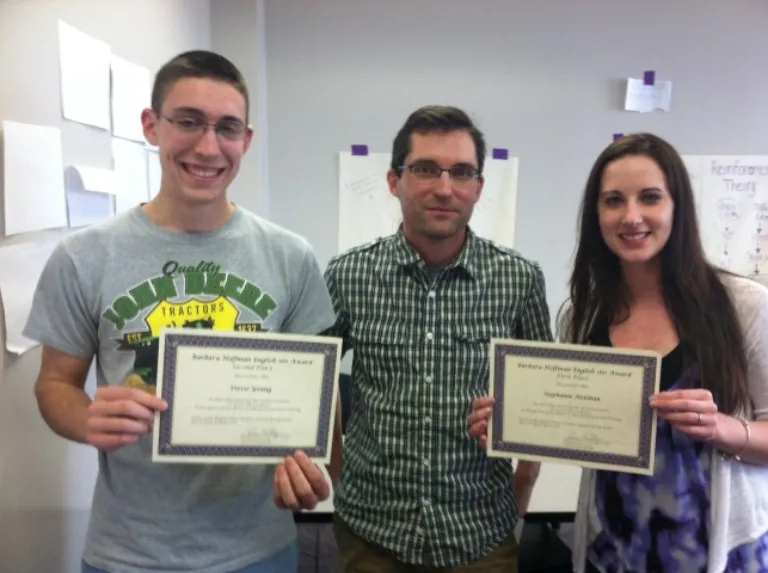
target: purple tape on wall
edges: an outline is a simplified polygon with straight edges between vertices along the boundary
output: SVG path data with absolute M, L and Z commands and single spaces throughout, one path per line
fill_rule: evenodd
M 655 85 L 655 71 L 645 71 L 644 74 L 643 78 L 645 86 L 646 85 Z
M 508 150 L 503 148 L 494 148 L 492 151 L 492 158 L 498 160 L 507 160 L 508 158 Z
M 613 140 L 616 141 L 620 139 L 625 135 L 621 133 L 616 133 L 614 134 L 613 135 Z
M 351 147 L 351 154 L 354 156 L 368 156 L 368 149 L 367 145 L 359 144 L 353 144 Z

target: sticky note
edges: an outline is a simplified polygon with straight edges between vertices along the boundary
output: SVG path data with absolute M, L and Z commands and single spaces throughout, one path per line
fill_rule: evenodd
M 502 160 L 507 160 L 508 158 L 508 150 L 503 148 L 494 148 L 492 151 L 492 155 L 493 159 Z
M 359 156 L 368 156 L 368 146 L 361 144 L 353 144 L 351 147 L 351 154 Z
M 645 71 L 643 77 L 643 83 L 646 85 L 655 85 L 655 71 Z

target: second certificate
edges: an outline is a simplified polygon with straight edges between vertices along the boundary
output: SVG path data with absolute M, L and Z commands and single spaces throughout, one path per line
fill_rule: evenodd
M 648 475 L 654 472 L 656 414 L 647 402 L 652 394 L 658 391 L 660 367 L 660 355 L 647 351 L 627 351 L 610 348 L 512 340 L 494 340 L 491 344 L 491 393 L 497 400 L 489 430 L 489 456 L 566 463 L 587 467 Z

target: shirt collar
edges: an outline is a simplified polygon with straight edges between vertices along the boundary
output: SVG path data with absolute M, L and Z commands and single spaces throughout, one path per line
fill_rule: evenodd
M 424 264 L 422 257 L 407 240 L 403 232 L 403 228 L 401 223 L 396 233 L 392 243 L 391 252 L 393 261 L 397 264 L 404 267 L 415 266 L 419 264 Z M 466 240 L 463 247 L 459 255 L 452 263 L 448 265 L 447 269 L 460 269 L 464 271 L 472 278 L 476 278 L 477 270 L 476 257 L 474 256 L 477 251 L 478 245 L 478 239 L 474 232 L 467 226 Z

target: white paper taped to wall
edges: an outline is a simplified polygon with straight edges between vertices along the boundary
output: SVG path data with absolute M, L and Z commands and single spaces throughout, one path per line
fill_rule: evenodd
M 149 70 L 115 55 L 111 55 L 111 66 L 112 90 L 111 96 L 112 110 L 112 127 L 113 135 L 119 137 L 140 142 L 145 142 L 141 120 L 141 112 L 150 106 L 152 78 Z
M 114 213 L 114 195 L 117 188 L 117 181 L 114 171 L 110 170 L 83 166 L 69 166 L 65 171 L 65 184 L 67 196 L 68 217 L 69 227 L 73 228 L 85 226 L 100 222 L 112 217 Z
M 689 172 L 695 196 L 703 245 L 707 255 L 713 263 L 738 274 L 755 277 L 768 275 L 768 156 L 754 156 L 684 155 L 683 159 Z
M 67 214 L 64 182 L 61 135 L 59 128 L 7 121 L 3 121 L 4 173 L 4 201 L 5 235 L 7 236 L 67 226 Z
M 147 155 L 148 182 L 149 188 L 148 190 L 150 199 L 154 198 L 159 193 L 162 181 L 162 170 L 158 152 L 157 150 L 147 149 L 146 153 Z
M 117 215 L 149 200 L 148 163 L 145 145 L 117 138 L 112 138 L 112 145 L 114 172 L 117 180 L 117 188 L 115 200 L 115 211 Z
M 390 192 L 387 181 L 387 172 L 390 168 L 391 153 L 371 153 L 359 154 L 343 151 L 339 156 L 339 225 L 338 248 L 340 252 L 395 232 L 402 220 L 400 203 Z M 509 157 L 506 150 L 497 150 L 486 158 L 484 170 L 485 180 L 483 191 L 470 221 L 470 226 L 475 233 L 510 248 L 514 247 L 518 172 L 518 158 Z
M 4 312 L 6 340 L 6 349 L 11 353 L 22 354 L 38 344 L 22 335 L 22 333 L 31 310 L 34 293 L 42 271 L 58 241 L 47 240 L 17 243 L 9 245 L 0 244 L 0 295 Z
M 58 27 L 62 108 L 63 117 L 69 120 L 109 130 L 110 126 L 110 65 L 111 47 L 106 43 L 96 39 L 59 20 Z

